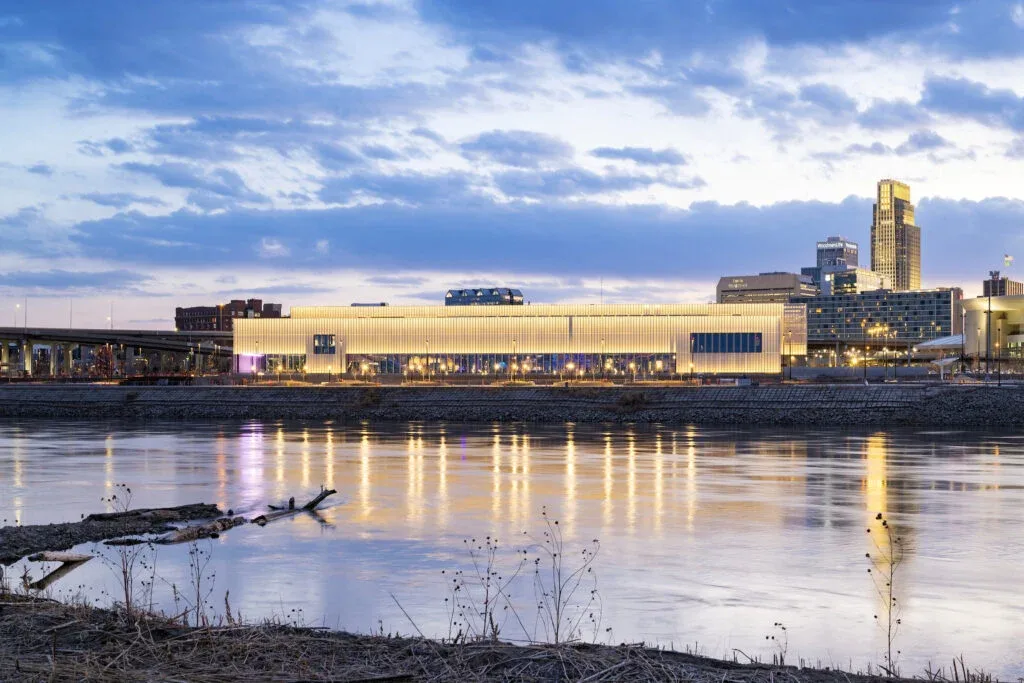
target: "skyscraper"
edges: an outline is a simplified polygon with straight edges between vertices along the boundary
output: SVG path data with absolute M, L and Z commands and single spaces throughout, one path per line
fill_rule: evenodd
M 823 272 L 833 272 L 859 267 L 858 244 L 840 236 L 830 236 L 825 242 L 817 242 L 817 267 L 823 269 Z
M 921 285 L 920 228 L 914 224 L 914 207 L 910 202 L 910 189 L 908 185 L 891 179 L 878 181 L 876 202 L 873 208 L 873 221 L 871 231 L 871 269 L 889 280 L 894 291 L 918 290 Z

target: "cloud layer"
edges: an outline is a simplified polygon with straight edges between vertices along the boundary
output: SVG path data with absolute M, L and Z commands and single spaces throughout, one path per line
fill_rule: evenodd
M 535 285 L 534 300 L 587 298 L 594 278 L 609 278 L 612 295 L 624 299 L 701 300 L 722 273 L 797 269 L 812 262 L 814 240 L 840 232 L 867 245 L 874 182 L 894 176 L 911 183 L 923 232 L 925 283 L 975 286 L 1003 254 L 1021 251 L 1020 165 L 1024 159 L 1024 92 L 1014 76 L 1024 68 L 1024 22 L 1018 2 L 865 3 L 861 0 L 678 3 L 405 0 L 235 3 L 191 0 L 166 5 L 115 0 L 99 4 L 14 2 L 0 10 L 0 113 L 3 117 L 0 210 L 0 307 L 22 296 L 119 298 L 138 320 L 159 320 L 151 306 L 274 291 L 290 301 L 429 300 L 448 283 Z

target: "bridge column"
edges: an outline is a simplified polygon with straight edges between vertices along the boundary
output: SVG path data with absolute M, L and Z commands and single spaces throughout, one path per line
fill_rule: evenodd
M 126 347 L 124 354 L 124 375 L 129 376 L 135 374 L 135 347 Z
M 71 373 L 71 344 L 67 343 L 59 344 L 61 353 L 60 368 L 60 374 L 66 376 L 70 377 Z
M 49 356 L 49 377 L 54 378 L 57 373 L 57 358 L 58 346 L 55 342 L 51 342 L 48 344 Z
M 22 344 L 22 366 L 23 371 L 26 376 L 31 376 L 33 371 L 33 344 L 31 340 L 24 340 Z
M 6 340 L 0 340 L 0 365 L 5 371 L 9 371 L 10 355 L 9 342 Z

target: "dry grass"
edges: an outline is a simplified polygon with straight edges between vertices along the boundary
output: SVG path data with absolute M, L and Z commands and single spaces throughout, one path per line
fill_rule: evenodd
M 152 616 L 131 620 L 113 611 L 7 594 L 0 597 L 0 680 L 7 681 L 271 681 L 278 682 L 321 681 L 540 681 L 681 681 L 707 683 L 861 683 L 874 679 L 832 671 L 731 663 L 640 646 L 552 645 L 517 645 L 489 642 L 453 645 L 417 638 L 357 635 L 274 624 L 191 628 L 171 619 Z

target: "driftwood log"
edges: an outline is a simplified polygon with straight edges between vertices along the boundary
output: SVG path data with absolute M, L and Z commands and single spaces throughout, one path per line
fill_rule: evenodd
M 175 544 L 195 541 L 204 538 L 217 538 L 221 532 L 247 523 L 244 517 L 237 517 L 223 517 L 201 525 L 188 526 L 169 533 L 154 542 L 161 544 Z
M 44 551 L 30 556 L 28 561 L 39 562 L 53 562 L 60 563 L 60 566 L 38 580 L 29 584 L 28 588 L 34 590 L 44 590 L 61 578 L 91 559 L 92 555 L 67 552 Z
M 294 498 L 290 499 L 288 509 L 276 509 L 272 507 L 272 511 L 259 516 L 253 519 L 252 522 L 264 527 L 269 522 L 296 514 L 300 512 L 314 512 L 317 506 L 324 500 L 331 495 L 338 492 L 333 489 L 322 489 L 318 495 L 300 508 L 294 508 Z

